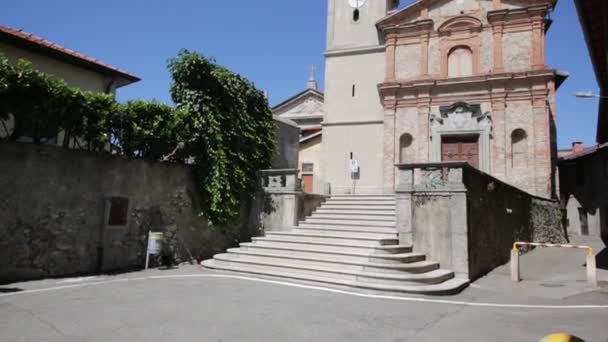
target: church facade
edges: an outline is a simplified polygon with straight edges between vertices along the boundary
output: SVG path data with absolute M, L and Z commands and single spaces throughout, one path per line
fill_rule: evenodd
M 323 124 L 322 166 L 323 183 L 333 193 L 392 193 L 397 184 L 395 164 L 464 161 L 495 177 L 530 193 L 545 197 L 554 197 L 557 159 L 555 93 L 565 76 L 545 64 L 545 35 L 550 25 L 547 18 L 556 0 L 419 0 L 404 8 L 395 0 L 329 0 L 326 63 L 325 118 Z M 358 172 L 354 173 L 349 167 L 351 158 L 358 162 Z

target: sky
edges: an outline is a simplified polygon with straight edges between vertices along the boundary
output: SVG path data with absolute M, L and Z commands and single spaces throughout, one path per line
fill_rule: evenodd
M 119 101 L 139 98 L 171 103 L 169 92 L 170 77 L 165 64 L 182 48 L 198 51 L 250 79 L 260 88 L 269 92 L 271 106 L 305 89 L 312 65 L 316 66 L 319 85 L 323 89 L 324 59 L 326 32 L 327 0 L 287 1 L 283 0 L 235 1 L 215 0 L 106 0 L 102 1 L 80 0 L 19 0 L 5 3 L 0 14 L 0 23 L 28 31 L 67 47 L 134 73 L 143 79 L 138 83 L 119 89 L 117 96 Z M 560 0 L 556 9 L 551 15 L 554 22 L 547 36 L 547 63 L 550 67 L 570 73 L 570 77 L 558 91 L 557 108 L 558 147 L 568 149 L 573 141 L 583 141 L 587 146 L 595 143 L 598 104 L 597 99 L 578 99 L 573 94 L 579 91 L 599 91 L 577 15 L 573 0 Z

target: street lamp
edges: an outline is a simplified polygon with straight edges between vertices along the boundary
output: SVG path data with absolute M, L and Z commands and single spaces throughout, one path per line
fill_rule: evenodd
M 603 96 L 595 94 L 590 91 L 586 92 L 579 92 L 575 93 L 575 96 L 579 98 L 608 98 L 608 96 Z

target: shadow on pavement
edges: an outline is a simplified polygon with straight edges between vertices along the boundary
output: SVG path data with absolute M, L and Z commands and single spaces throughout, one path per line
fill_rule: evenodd
M 23 291 L 23 289 L 17 288 L 4 288 L 0 287 L 0 293 L 10 293 L 19 292 Z
M 597 268 L 605 270 L 608 270 L 608 248 L 604 248 L 600 253 L 596 255 L 596 260 Z

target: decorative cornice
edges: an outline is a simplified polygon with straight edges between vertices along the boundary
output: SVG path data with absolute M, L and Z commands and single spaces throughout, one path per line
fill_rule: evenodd
M 365 125 L 384 124 L 384 120 L 375 120 L 373 121 L 361 121 L 341 122 L 324 122 L 321 124 L 323 127 L 340 126 L 344 126 Z
M 499 25 L 508 23 L 521 22 L 521 21 L 528 22 L 535 18 L 538 20 L 544 19 L 551 8 L 550 4 L 541 4 L 524 8 L 512 9 L 505 9 L 488 12 L 487 16 L 488 22 L 492 25 Z
M 424 19 L 409 23 L 405 23 L 387 24 L 386 25 L 380 24 L 378 25 L 378 29 L 386 34 L 393 33 L 397 33 L 401 36 L 410 36 L 416 35 L 422 32 L 430 32 L 434 29 L 434 24 L 433 20 L 429 19 Z
M 344 56 L 364 54 L 385 52 L 386 48 L 384 45 L 377 45 L 373 46 L 361 47 L 355 48 L 343 49 L 339 49 L 329 50 L 325 52 L 325 57 L 333 57 Z
M 544 69 L 525 72 L 511 73 L 491 74 L 472 77 L 428 80 L 416 80 L 404 82 L 397 81 L 379 84 L 378 89 L 384 108 L 392 108 L 403 107 L 405 103 L 407 107 L 417 107 L 422 99 L 427 101 L 429 92 L 436 94 L 448 90 L 443 97 L 434 96 L 431 101 L 435 103 L 446 101 L 451 103 L 469 98 L 476 99 L 480 97 L 490 99 L 503 96 L 508 93 L 511 100 L 521 99 L 540 98 L 548 96 L 548 88 L 533 89 L 533 85 L 552 81 L 556 76 L 556 71 L 551 69 Z M 526 89 L 512 91 L 503 89 L 497 92 L 493 89 L 504 87 L 505 82 L 520 82 L 528 82 L 530 86 Z M 451 95 L 455 87 L 472 90 L 479 89 L 479 93 L 472 93 L 464 97 L 460 94 Z M 410 94 L 403 98 L 399 98 L 399 94 Z

